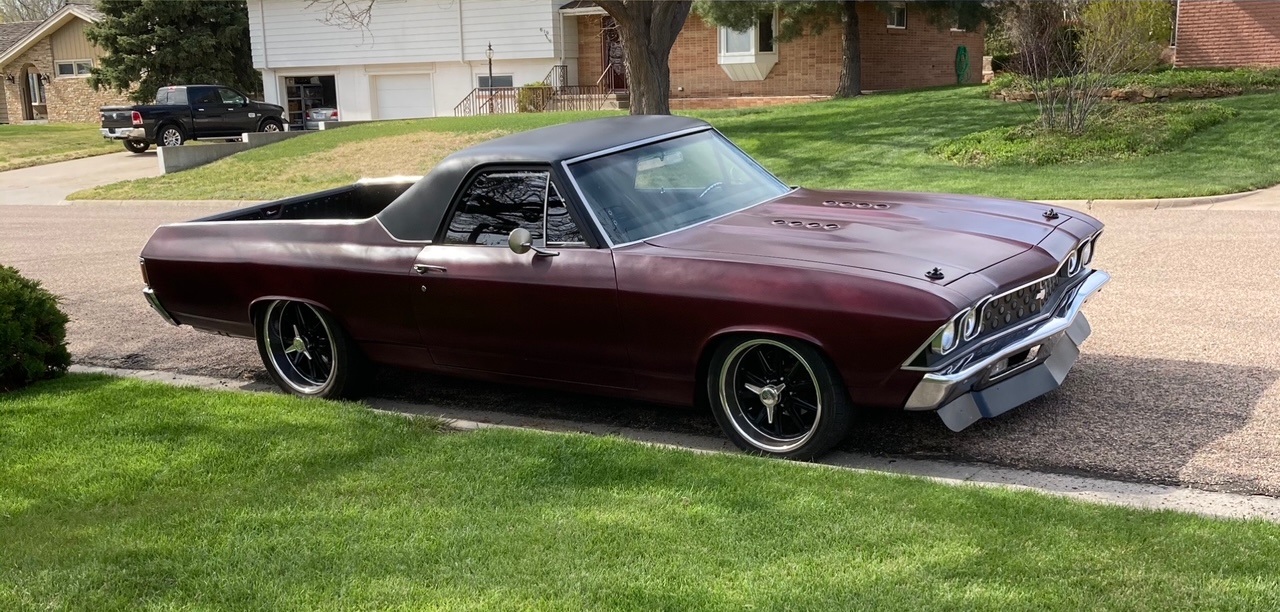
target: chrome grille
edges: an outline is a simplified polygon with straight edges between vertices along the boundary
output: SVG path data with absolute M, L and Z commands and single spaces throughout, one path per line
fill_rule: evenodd
M 1051 276 L 995 297 L 988 301 L 983 307 L 981 318 L 983 331 L 998 331 L 1037 316 L 1056 299 L 1057 290 L 1066 279 L 1058 274 Z

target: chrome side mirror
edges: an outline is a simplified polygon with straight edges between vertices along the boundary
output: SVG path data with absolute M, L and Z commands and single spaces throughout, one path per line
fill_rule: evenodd
M 559 255 L 559 252 L 550 251 L 533 245 L 531 235 L 529 231 L 523 228 L 516 228 L 509 233 L 508 244 L 509 248 L 516 254 L 524 254 L 531 250 L 535 252 L 536 256 L 543 257 L 553 257 Z
M 517 228 L 511 231 L 508 240 L 508 246 L 515 254 L 523 254 L 528 252 L 532 247 L 532 240 L 530 232 L 523 228 Z

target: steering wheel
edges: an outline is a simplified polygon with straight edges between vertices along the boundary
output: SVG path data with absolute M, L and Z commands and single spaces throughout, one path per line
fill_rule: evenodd
M 723 187 L 723 181 L 716 181 L 708 186 L 698 195 L 698 199 L 701 199 L 714 189 L 721 188 Z

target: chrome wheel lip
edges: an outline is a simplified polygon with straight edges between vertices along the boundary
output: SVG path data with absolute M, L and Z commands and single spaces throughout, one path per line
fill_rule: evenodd
M 720 371 L 718 380 L 720 407 L 724 412 L 735 431 L 757 449 L 773 453 L 785 453 L 798 449 L 812 439 L 820 426 L 824 415 L 822 397 L 822 391 L 812 367 L 806 359 L 789 346 L 781 342 L 768 339 L 756 339 L 740 343 L 727 357 Z M 731 387 L 737 383 L 732 371 L 740 361 L 739 358 L 749 350 L 761 346 L 771 346 L 784 350 L 797 360 L 804 368 L 815 390 L 816 400 L 816 412 L 813 423 L 803 435 L 797 438 L 778 438 L 755 427 L 741 410 L 735 394 L 728 393 Z
M 263 315 L 261 333 L 266 343 L 266 351 L 272 367 L 280 380 L 294 392 L 304 395 L 317 395 L 324 391 L 337 373 L 337 360 L 334 354 L 334 335 L 324 318 L 312 305 L 301 302 L 276 301 L 272 303 Z M 319 323 L 327 337 L 330 350 L 329 371 L 321 382 L 304 374 L 286 358 L 282 362 L 281 357 L 287 353 L 290 347 L 285 345 L 284 339 L 278 334 L 271 334 L 273 319 L 279 317 L 285 306 L 296 303 L 300 308 L 307 308 Z M 290 345 L 299 341 L 296 336 Z

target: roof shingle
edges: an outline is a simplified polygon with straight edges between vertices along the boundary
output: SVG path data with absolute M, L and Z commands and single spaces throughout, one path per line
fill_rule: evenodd
M 0 55 L 15 45 L 40 25 L 43 21 L 23 21 L 19 22 L 0 23 Z

